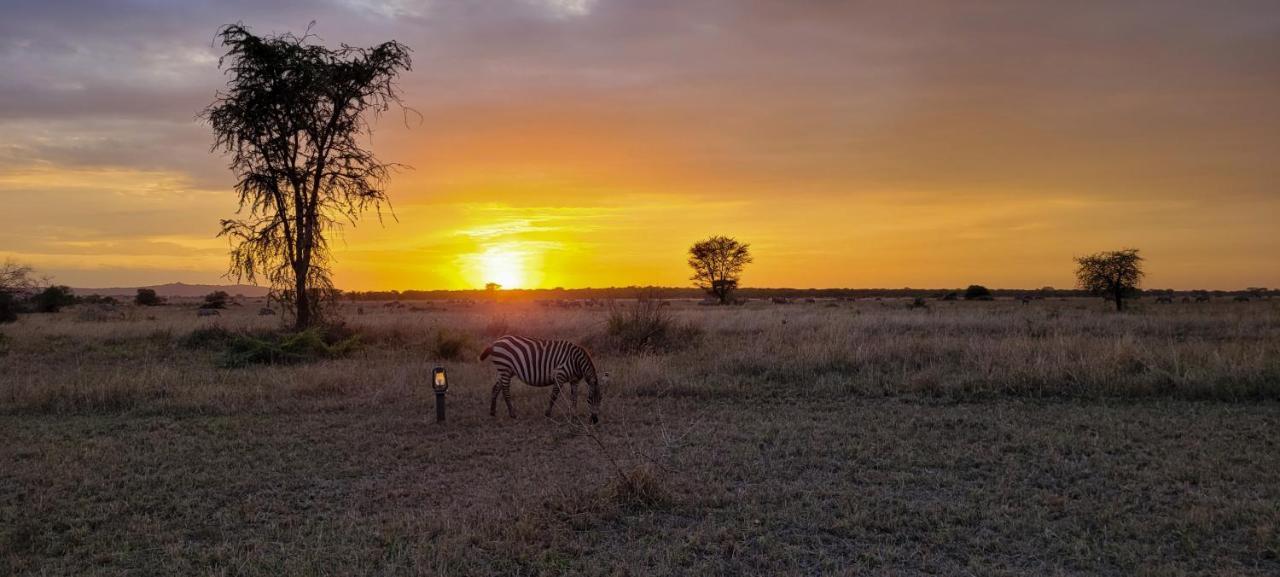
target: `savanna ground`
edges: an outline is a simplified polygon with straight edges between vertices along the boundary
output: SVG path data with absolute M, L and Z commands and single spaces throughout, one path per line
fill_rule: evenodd
M 1127 314 L 1110 313 L 1099 300 L 934 303 L 912 310 L 899 301 L 663 308 L 676 324 L 646 352 L 631 351 L 609 329 L 603 308 L 563 310 L 521 305 L 394 307 L 344 304 L 343 316 L 361 344 L 341 357 L 291 365 L 231 366 L 226 338 L 279 326 L 251 304 L 198 320 L 191 306 L 28 315 L 0 332 L 0 570 L 7 575 L 1280 575 L 1280 302 L 1155 305 L 1146 301 Z M 516 420 L 487 415 L 493 369 L 473 360 L 488 339 L 506 332 L 577 339 L 593 347 L 599 368 L 612 372 L 599 428 L 582 427 L 561 406 L 553 419 L 542 417 L 550 391 L 515 384 Z M 435 424 L 428 375 L 437 363 L 450 369 L 449 420 Z

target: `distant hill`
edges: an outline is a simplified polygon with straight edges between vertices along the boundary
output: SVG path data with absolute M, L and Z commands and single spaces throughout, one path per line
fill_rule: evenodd
M 81 288 L 72 288 L 74 294 L 81 296 L 95 294 L 106 296 L 134 296 L 138 288 L 147 288 L 155 290 L 158 296 L 169 298 L 201 297 L 216 291 L 224 291 L 233 296 L 238 295 L 249 297 L 262 297 L 268 294 L 269 289 L 265 287 L 239 284 L 231 285 L 213 285 L 174 283 L 140 287 Z

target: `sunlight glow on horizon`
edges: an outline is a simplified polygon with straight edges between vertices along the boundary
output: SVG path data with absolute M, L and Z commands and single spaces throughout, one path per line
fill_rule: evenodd
M 1147 258 L 1149 288 L 1222 289 L 1280 285 L 1280 172 L 1275 161 L 1280 145 L 1280 7 L 1261 3 L 1234 11 L 1196 2 L 1076 6 L 1029 1 L 997 10 L 968 3 L 684 2 L 678 8 L 631 0 L 496 0 L 482 3 L 399 0 L 346 0 L 316 5 L 81 3 L 10 10 L 0 24 L 0 94 L 0 259 L 14 258 L 73 288 L 227 282 L 227 240 L 218 238 L 219 220 L 236 215 L 235 179 L 196 114 L 226 82 L 209 35 L 224 22 L 244 21 L 260 33 L 288 31 L 313 20 L 319 40 L 364 47 L 395 38 L 414 49 L 415 68 L 400 79 L 409 120 L 393 109 L 374 122 L 368 145 L 381 161 L 407 166 L 386 183 L 396 218 L 368 215 L 330 239 L 334 284 L 348 290 L 524 288 L 689 285 L 685 251 L 695 241 L 722 233 L 750 243 L 756 261 L 745 270 L 743 287 L 1027 288 L 1072 286 L 1073 256 L 1134 246 Z M 145 43 L 123 33 L 124 24 L 147 33 Z

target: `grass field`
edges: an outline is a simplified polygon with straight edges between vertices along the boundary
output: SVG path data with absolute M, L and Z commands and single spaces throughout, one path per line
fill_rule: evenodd
M 226 368 L 225 346 L 206 336 L 277 328 L 251 304 L 198 320 L 190 307 L 172 306 L 99 315 L 73 309 L 54 315 L 29 315 L 0 331 L 0 574 L 29 575 L 1029 575 L 1276 575 L 1280 569 L 1280 303 L 1140 304 L 1129 314 L 1113 314 L 1098 300 L 933 303 L 911 310 L 898 300 L 703 308 L 682 302 L 666 309 L 678 329 L 654 352 L 626 352 L 610 334 L 604 308 L 561 310 L 522 305 L 386 307 L 380 303 L 344 304 L 343 318 L 362 345 L 344 357 L 296 365 Z M 612 373 L 598 429 L 582 428 L 561 409 L 552 420 L 541 416 L 550 391 L 516 385 L 517 420 L 487 416 L 492 369 L 473 360 L 488 339 L 507 332 L 578 340 L 594 348 L 599 367 Z M 435 424 L 427 378 L 437 363 L 450 369 L 449 422 Z

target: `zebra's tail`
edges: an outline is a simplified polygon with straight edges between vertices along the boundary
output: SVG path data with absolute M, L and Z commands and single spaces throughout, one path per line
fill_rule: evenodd
M 488 358 L 491 354 L 493 350 L 493 344 L 487 346 L 480 355 L 479 358 L 480 361 L 483 361 Z

